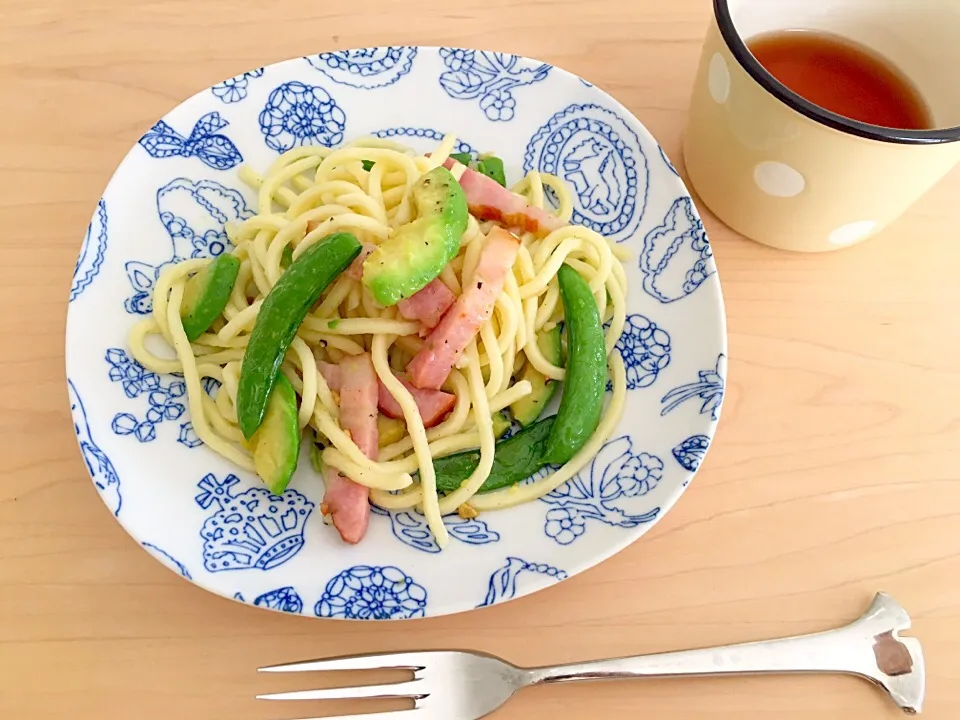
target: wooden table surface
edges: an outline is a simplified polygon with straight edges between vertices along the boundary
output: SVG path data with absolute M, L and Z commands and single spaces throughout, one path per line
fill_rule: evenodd
M 682 168 L 679 142 L 701 39 L 711 11 L 710 0 L 527 0 L 305 2 L 288 0 L 0 0 L 0 454 L 0 719 L 280 718 L 305 709 L 256 704 L 253 693 L 293 687 L 304 680 L 255 675 L 257 665 L 346 652 L 448 646 L 483 649 L 529 665 L 749 640 L 816 630 L 854 619 L 880 588 L 893 594 L 911 612 L 928 661 L 928 717 L 953 719 L 960 704 L 960 408 L 959 246 L 954 223 L 960 174 L 951 175 L 883 236 L 859 247 L 821 256 L 788 255 L 741 239 L 702 209 L 720 269 L 729 321 L 729 382 L 718 436 L 703 468 L 679 504 L 638 544 L 553 590 L 475 614 L 392 625 L 323 622 L 265 612 L 212 596 L 165 569 L 125 534 L 93 491 L 73 437 L 64 380 L 63 344 L 67 289 L 88 218 L 120 158 L 152 123 L 184 98 L 230 75 L 292 56 L 376 44 L 452 44 L 491 48 L 538 57 L 581 75 L 615 95 L 642 120 Z M 634 682 L 545 688 L 522 693 L 494 717 L 498 720 L 615 718 L 875 720 L 899 716 L 893 705 L 867 683 L 851 678 L 805 677 Z

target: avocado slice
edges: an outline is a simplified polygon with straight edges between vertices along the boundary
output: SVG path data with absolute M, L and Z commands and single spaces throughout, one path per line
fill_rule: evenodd
M 281 268 L 285 269 L 290 266 L 293 262 L 293 248 L 288 243 L 283 249 L 281 257 Z
M 493 414 L 492 419 L 495 438 L 499 439 L 508 431 L 512 424 L 507 414 L 502 411 Z
M 297 396 L 291 382 L 280 372 L 272 388 L 262 423 L 250 441 L 255 469 L 272 494 L 282 495 L 297 467 L 300 447 L 300 432 L 298 424 Z
M 384 447 L 399 441 L 406 432 L 406 426 L 405 421 L 398 419 L 393 419 L 379 414 L 377 419 L 378 429 L 378 443 L 379 447 Z
M 188 339 L 192 342 L 207 330 L 223 311 L 230 297 L 241 263 L 233 254 L 223 253 L 212 262 L 195 274 L 186 282 L 180 310 L 184 330 Z
M 525 428 L 537 421 L 556 390 L 558 382 L 547 378 L 528 362 L 523 367 L 519 380 L 529 380 L 533 388 L 532 392 L 511 404 L 510 409 L 515 419 Z M 562 365 L 562 353 L 561 330 L 559 325 L 548 332 L 540 334 L 538 338 L 538 345 L 545 358 L 553 364 L 558 366 Z
M 367 257 L 363 264 L 363 282 L 379 305 L 388 307 L 414 294 L 439 275 L 442 270 L 459 252 L 461 238 L 467 227 L 468 213 L 466 198 L 460 185 L 449 171 L 441 166 L 426 173 L 413 185 L 412 198 L 418 212 L 417 219 L 400 227 L 394 235 L 385 241 Z

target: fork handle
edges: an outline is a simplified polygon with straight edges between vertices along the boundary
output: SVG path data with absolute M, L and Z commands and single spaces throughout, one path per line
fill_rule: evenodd
M 919 712 L 924 692 L 924 668 L 921 646 L 915 638 L 898 638 L 896 632 L 909 626 L 909 617 L 889 596 L 880 593 L 864 616 L 848 626 L 831 631 L 767 641 L 596 661 L 567 665 L 529 669 L 529 684 L 541 684 L 572 681 L 650 677 L 711 676 L 734 674 L 800 673 L 843 673 L 861 676 L 883 686 L 903 710 L 913 713 Z

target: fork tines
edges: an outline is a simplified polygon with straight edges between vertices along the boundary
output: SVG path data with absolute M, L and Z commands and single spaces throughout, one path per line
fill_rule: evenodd
M 397 670 L 420 671 L 426 666 L 412 653 L 386 653 L 385 654 L 345 656 L 323 660 L 306 661 L 259 668 L 258 672 L 277 673 L 328 671 Z M 419 678 L 389 684 L 329 688 L 264 694 L 256 697 L 262 700 L 326 700 L 401 699 L 422 700 L 430 695 L 417 686 Z M 415 709 L 331 717 L 316 720 L 410 720 L 421 717 L 421 712 Z
M 344 656 L 327 659 L 282 664 L 259 668 L 259 672 L 281 673 L 286 672 L 345 671 L 353 671 L 383 669 L 396 669 L 418 671 L 425 668 L 419 653 L 381 653 L 379 654 Z

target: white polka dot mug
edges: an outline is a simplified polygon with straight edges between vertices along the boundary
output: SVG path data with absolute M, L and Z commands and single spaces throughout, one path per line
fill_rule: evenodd
M 960 161 L 960 96 L 955 79 L 960 63 L 960 0 L 714 0 L 714 19 L 709 27 L 693 92 L 688 125 L 684 134 L 684 157 L 690 181 L 705 204 L 727 225 L 755 241 L 782 249 L 812 252 L 833 250 L 868 239 L 896 219 Z M 880 53 L 908 77 L 926 100 L 934 125 L 930 130 L 903 130 L 870 125 L 825 110 L 790 90 L 760 65 L 747 46 L 747 40 L 763 33 L 789 29 L 813 30 L 840 35 Z

